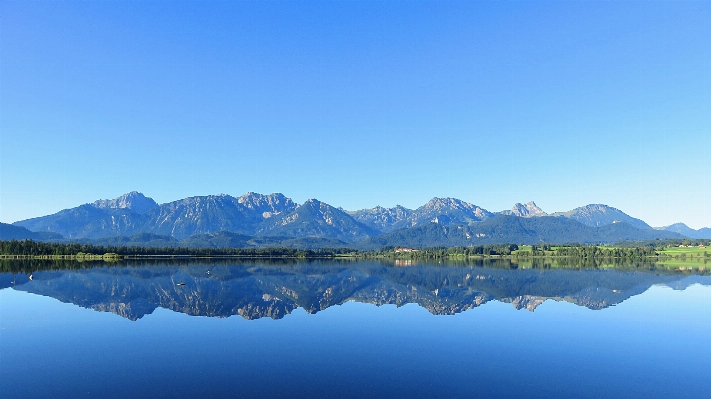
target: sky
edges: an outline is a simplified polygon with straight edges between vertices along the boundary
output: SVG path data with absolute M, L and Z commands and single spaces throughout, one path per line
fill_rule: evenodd
M 281 192 L 300 203 L 311 197 L 350 210 L 399 204 L 414 209 L 434 197 L 455 197 L 493 211 L 508 209 L 516 202 L 534 201 L 547 212 L 565 211 L 591 203 L 605 203 L 658 227 L 682 221 L 693 228 L 711 227 L 711 1 L 615 2 L 517 1 L 184 1 L 5 1 L 0 2 L 0 221 L 9 223 L 137 190 L 161 203 L 197 195 Z

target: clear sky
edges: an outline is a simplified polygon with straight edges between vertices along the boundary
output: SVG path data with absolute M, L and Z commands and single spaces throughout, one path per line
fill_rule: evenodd
M 711 223 L 711 2 L 667 1 L 662 2 L 364 1 L 215 2 L 133 1 L 5 1 L 0 3 L 0 222 L 13 222 L 137 190 L 161 203 L 195 195 L 281 192 L 300 203 L 311 197 L 351 210 L 399 204 L 415 209 L 433 197 L 456 197 L 495 212 L 532 199 L 547 212 L 563 211 L 595 202 L 614 206 L 657 227 L 681 221 L 697 229 Z

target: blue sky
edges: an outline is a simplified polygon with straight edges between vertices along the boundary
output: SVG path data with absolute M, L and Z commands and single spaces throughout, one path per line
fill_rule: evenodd
M 194 195 L 282 192 L 300 203 L 311 197 L 352 210 L 380 205 L 418 207 L 434 196 L 460 198 L 495 212 L 532 199 L 547 212 L 563 211 L 591 203 L 606 203 L 656 226 L 682 221 L 695 228 L 711 225 L 711 2 L 434 2 L 420 1 L 240 2 L 0 1 L 0 222 L 11 222 L 138 190 L 162 203 Z

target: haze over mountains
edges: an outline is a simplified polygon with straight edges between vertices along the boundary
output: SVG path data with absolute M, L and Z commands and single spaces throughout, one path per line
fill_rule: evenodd
M 14 222 L 13 226 L 3 225 L 2 239 L 15 238 L 89 240 L 101 243 L 113 242 L 140 245 L 149 241 L 158 246 L 169 245 L 250 247 L 287 245 L 314 248 L 328 246 L 346 246 L 360 248 L 377 248 L 387 246 L 411 246 L 415 247 L 494 244 L 499 243 L 610 243 L 624 241 L 690 237 L 695 238 L 711 238 L 711 229 L 693 230 L 680 223 L 663 229 L 653 229 L 646 223 L 610 206 L 599 204 L 586 205 L 566 212 L 546 213 L 533 202 L 515 205 L 509 210 L 495 213 L 456 198 L 434 198 L 414 211 L 401 206 L 390 208 L 379 207 L 348 212 L 312 198 L 300 205 L 280 193 L 266 195 L 250 192 L 238 197 L 223 194 L 191 197 L 159 205 L 150 198 L 135 191 L 111 200 L 100 200 L 45 216 Z

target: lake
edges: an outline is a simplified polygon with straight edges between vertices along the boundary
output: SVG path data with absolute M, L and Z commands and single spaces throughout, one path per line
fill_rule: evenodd
M 706 398 L 711 397 L 711 276 L 685 270 L 661 270 L 638 264 L 616 269 L 592 268 L 523 267 L 505 261 L 448 263 L 356 261 L 237 261 L 127 261 L 116 265 L 42 262 L 4 263 L 0 279 L 0 398 L 189 398 L 212 397 L 278 398 L 444 397 L 455 398 Z

